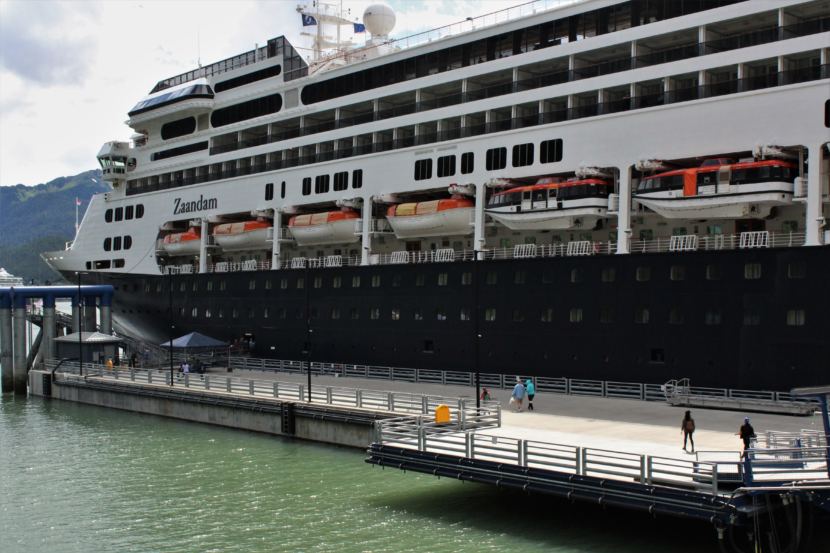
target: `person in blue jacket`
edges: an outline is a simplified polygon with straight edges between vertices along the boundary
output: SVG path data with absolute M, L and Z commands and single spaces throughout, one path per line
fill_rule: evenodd
M 515 385 L 512 392 L 510 402 L 516 406 L 516 411 L 518 412 L 522 410 L 522 405 L 523 401 L 526 391 L 524 385 L 521 380 L 517 377 Z
M 535 395 L 535 386 L 533 381 L 530 377 L 526 381 L 525 385 L 528 401 L 528 410 L 534 410 L 533 404 L 533 400 Z

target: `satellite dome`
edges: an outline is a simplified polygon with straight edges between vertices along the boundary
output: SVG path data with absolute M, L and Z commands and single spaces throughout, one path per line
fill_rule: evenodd
M 391 32 L 395 25 L 396 21 L 396 17 L 392 8 L 384 4 L 372 4 L 366 8 L 363 14 L 363 21 L 366 28 L 373 36 L 386 36 Z

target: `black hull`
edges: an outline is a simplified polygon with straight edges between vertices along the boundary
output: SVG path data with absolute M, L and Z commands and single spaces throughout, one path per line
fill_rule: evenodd
M 780 249 L 487 261 L 478 264 L 478 284 L 461 280 L 477 278 L 473 262 L 163 276 L 99 274 L 89 278 L 117 286 L 113 310 L 117 325 L 159 342 L 168 339 L 169 299 L 165 283 L 172 280 L 174 322 L 177 336 L 195 330 L 230 342 L 248 332 L 255 336 L 254 357 L 305 359 L 307 299 L 311 314 L 311 359 L 317 361 L 468 371 L 475 371 L 475 321 L 461 319 L 462 308 L 473 314 L 478 287 L 479 330 L 482 335 L 478 366 L 484 372 L 658 383 L 687 376 L 695 386 L 782 390 L 830 383 L 830 326 L 826 315 L 830 312 L 830 249 L 818 247 Z M 495 309 L 495 321 L 486 320 L 488 309 Z M 553 316 L 549 322 L 542 317 L 549 307 Z M 360 277 L 360 287 L 352 287 L 353 277 Z M 305 287 L 297 288 L 297 279 L 304 279 Z M 380 276 L 380 286 L 372 286 L 375 277 Z M 334 277 L 341 277 L 339 288 L 334 286 Z

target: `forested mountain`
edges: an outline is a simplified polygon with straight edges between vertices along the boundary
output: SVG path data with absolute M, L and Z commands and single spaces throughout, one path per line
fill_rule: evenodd
M 63 248 L 66 241 L 72 240 L 75 233 L 75 198 L 81 199 L 80 214 L 81 219 L 92 196 L 97 193 L 109 190 L 109 186 L 101 180 L 101 170 L 90 170 L 74 176 L 57 178 L 47 183 L 34 186 L 0 186 L 0 265 L 16 276 L 23 277 L 26 283 L 33 279 L 37 284 L 61 278 L 40 259 L 41 252 Z

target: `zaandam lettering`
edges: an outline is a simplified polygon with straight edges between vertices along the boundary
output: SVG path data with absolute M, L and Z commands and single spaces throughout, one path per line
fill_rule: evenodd
M 218 206 L 218 200 L 215 198 L 204 198 L 201 194 L 198 200 L 186 201 L 182 201 L 182 198 L 174 198 L 174 215 L 183 214 L 212 209 L 216 209 Z

